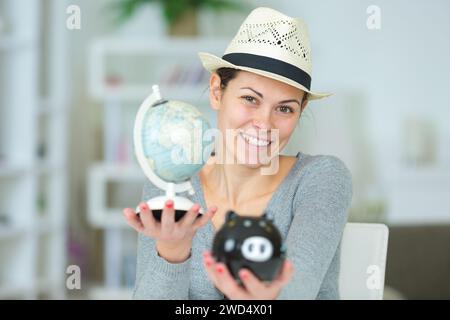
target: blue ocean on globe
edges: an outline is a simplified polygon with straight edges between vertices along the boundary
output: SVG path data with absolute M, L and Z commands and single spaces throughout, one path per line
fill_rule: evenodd
M 179 183 L 188 180 L 201 169 L 208 159 L 205 155 L 210 155 L 214 148 L 211 141 L 203 141 L 203 135 L 206 130 L 210 129 L 210 125 L 208 121 L 198 109 L 189 104 L 179 101 L 172 100 L 162 104 L 149 108 L 143 118 L 141 137 L 142 146 L 147 163 L 154 173 L 166 182 L 170 182 Z

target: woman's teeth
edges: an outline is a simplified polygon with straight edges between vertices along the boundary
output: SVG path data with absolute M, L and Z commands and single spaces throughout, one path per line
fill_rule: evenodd
M 256 146 L 268 146 L 271 142 L 271 141 L 260 139 L 258 139 L 252 136 L 250 136 L 244 133 L 240 132 L 240 135 L 250 144 Z

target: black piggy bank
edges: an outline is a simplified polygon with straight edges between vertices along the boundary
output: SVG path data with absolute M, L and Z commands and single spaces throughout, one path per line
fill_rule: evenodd
M 212 252 L 214 258 L 218 261 L 226 264 L 230 272 L 237 282 L 241 284 L 238 272 L 241 268 L 246 268 L 252 271 L 254 275 L 262 281 L 272 281 L 278 274 L 283 264 L 286 254 L 286 249 L 283 243 L 281 235 L 279 231 L 266 214 L 260 217 L 255 217 L 239 216 L 233 211 L 226 212 L 226 220 L 223 226 L 216 234 L 214 238 Z

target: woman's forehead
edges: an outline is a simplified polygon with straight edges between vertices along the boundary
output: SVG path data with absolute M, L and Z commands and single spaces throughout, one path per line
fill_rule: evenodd
M 278 94 L 285 96 L 285 95 L 298 98 L 303 95 L 303 91 L 300 89 L 292 86 L 283 82 L 260 75 L 246 71 L 242 71 L 240 70 L 235 78 L 231 82 L 234 90 L 240 90 L 243 88 L 251 88 L 263 94 L 266 93 L 271 95 Z

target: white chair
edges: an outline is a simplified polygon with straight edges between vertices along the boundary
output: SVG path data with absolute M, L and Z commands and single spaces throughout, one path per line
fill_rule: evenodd
M 387 226 L 383 224 L 367 223 L 348 223 L 345 227 L 341 244 L 339 286 L 340 298 L 346 300 L 380 300 L 383 298 L 387 250 L 388 246 L 388 230 Z

